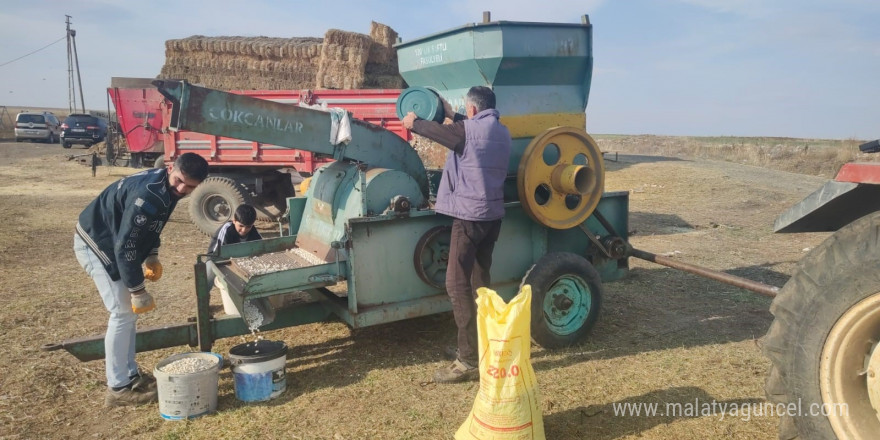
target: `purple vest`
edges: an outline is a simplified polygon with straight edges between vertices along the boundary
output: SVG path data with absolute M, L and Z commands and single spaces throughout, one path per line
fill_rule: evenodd
M 436 212 L 464 220 L 473 221 L 488 221 L 500 219 L 504 216 L 503 185 L 507 175 L 511 146 L 511 138 L 508 129 L 498 121 L 499 113 L 496 109 L 487 109 L 464 121 L 466 142 L 461 155 L 451 151 L 447 157 L 437 195 L 435 207 Z

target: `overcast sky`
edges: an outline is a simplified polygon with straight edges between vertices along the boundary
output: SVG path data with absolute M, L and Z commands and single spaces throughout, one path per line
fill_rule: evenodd
M 371 20 L 392 26 L 405 41 L 481 20 L 481 11 L 490 10 L 494 20 L 578 23 L 582 14 L 589 14 L 593 27 L 594 73 L 587 113 L 587 131 L 599 134 L 720 135 L 874 139 L 880 137 L 880 0 L 607 0 L 374 1 L 296 1 L 152 0 L 145 2 L 101 0 L 32 1 L 0 0 L 0 106 L 69 107 L 65 14 L 73 17 L 86 108 L 103 110 L 107 108 L 106 90 L 112 77 L 156 77 L 165 61 L 164 41 L 196 35 L 217 36 L 321 37 L 329 27 L 368 34 Z M 13 61 L 60 39 L 46 49 Z

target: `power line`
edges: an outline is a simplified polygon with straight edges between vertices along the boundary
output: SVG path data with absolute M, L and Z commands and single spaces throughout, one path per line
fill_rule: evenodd
M 36 53 L 49 47 L 57 43 L 66 38 L 66 36 L 64 36 L 53 42 L 39 49 L 33 51 L 29 53 L 12 60 L 8 61 L 4 63 L 0 64 L 0 67 L 2 67 L 16 61 Z

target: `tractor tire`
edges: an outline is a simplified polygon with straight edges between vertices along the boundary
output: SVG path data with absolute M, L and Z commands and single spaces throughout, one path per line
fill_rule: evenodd
M 880 428 L 880 352 L 877 348 L 880 340 L 880 268 L 880 211 L 861 218 L 834 233 L 799 262 L 795 271 L 773 302 L 770 310 L 775 319 L 761 343 L 762 352 L 773 362 L 765 386 L 766 397 L 778 408 L 792 406 L 800 409 L 800 414 L 780 414 L 779 439 L 876 439 Z
M 521 285 L 529 284 L 532 288 L 531 323 L 531 333 L 533 341 L 546 348 L 556 348 L 570 346 L 582 340 L 590 331 L 598 318 L 601 304 L 602 288 L 600 276 L 590 262 L 576 254 L 564 252 L 553 252 L 545 255 L 525 274 Z
M 269 221 L 273 222 L 278 221 L 287 210 L 287 198 L 296 196 L 295 186 L 292 182 L 292 178 L 286 173 L 281 173 L 280 177 L 272 183 L 272 187 L 259 196 L 251 196 L 248 202 L 255 207 L 257 214 L 257 219 L 261 221 Z
M 232 179 L 225 177 L 208 177 L 190 194 L 189 211 L 191 220 L 203 234 L 211 236 L 221 225 L 232 217 L 236 208 L 247 200 L 246 189 Z

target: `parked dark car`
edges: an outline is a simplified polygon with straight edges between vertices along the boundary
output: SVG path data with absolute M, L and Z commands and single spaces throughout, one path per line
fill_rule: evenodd
M 61 141 L 64 148 L 70 148 L 72 144 L 81 144 L 87 147 L 104 140 L 107 130 L 107 122 L 101 118 L 86 114 L 70 114 L 64 121 L 62 125 Z

